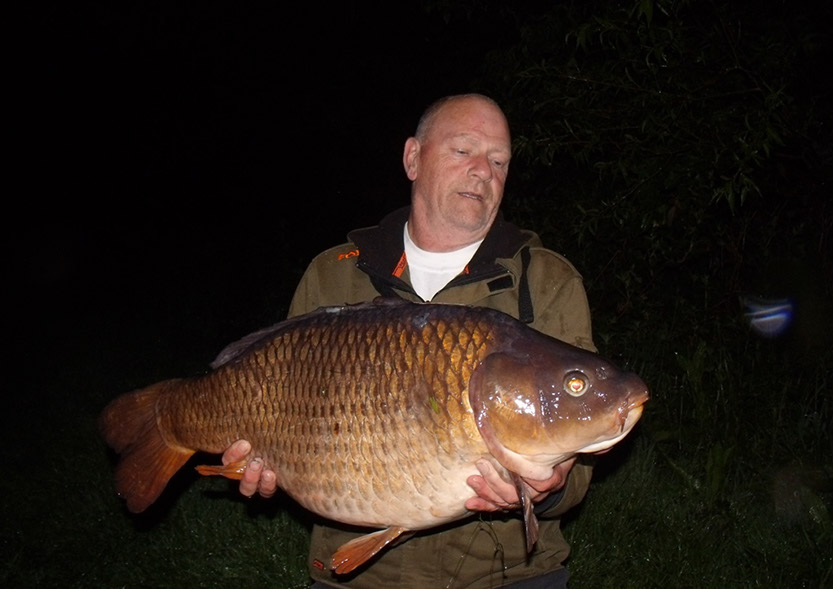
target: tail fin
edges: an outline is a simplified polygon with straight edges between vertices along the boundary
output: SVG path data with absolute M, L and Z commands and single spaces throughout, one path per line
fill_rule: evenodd
M 175 381 L 165 381 L 118 397 L 105 408 L 99 419 L 99 426 L 102 438 L 121 456 L 115 473 L 117 494 L 126 499 L 129 511 L 136 513 L 142 512 L 158 498 L 169 480 L 185 463 L 194 454 L 195 450 L 170 445 L 165 439 L 157 424 L 156 405 L 160 394 Z

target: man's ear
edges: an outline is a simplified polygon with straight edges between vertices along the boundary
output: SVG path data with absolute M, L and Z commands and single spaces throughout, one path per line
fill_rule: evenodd
M 420 150 L 420 143 L 415 137 L 411 137 L 406 140 L 403 155 L 403 163 L 408 179 L 412 181 L 416 179 L 417 173 L 417 163 Z

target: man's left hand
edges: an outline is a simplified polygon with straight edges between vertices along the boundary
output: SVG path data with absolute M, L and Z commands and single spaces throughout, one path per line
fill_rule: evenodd
M 474 489 L 478 496 L 466 501 L 465 507 L 471 511 L 494 511 L 517 508 L 520 504 L 520 499 L 516 488 L 514 484 L 503 479 L 488 460 L 481 460 L 476 463 L 481 475 L 471 475 L 466 482 Z M 530 487 L 534 504 L 539 502 L 552 492 L 560 490 L 566 482 L 569 472 L 577 459 L 574 457 L 558 464 L 554 467 L 552 476 L 545 480 L 523 479 L 526 484 Z

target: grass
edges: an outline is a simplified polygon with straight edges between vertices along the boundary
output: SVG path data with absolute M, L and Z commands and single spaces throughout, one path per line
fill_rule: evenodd
M 564 524 L 572 549 L 572 589 L 616 587 L 829 587 L 833 581 L 833 465 L 831 349 L 806 349 L 792 343 L 756 339 L 731 322 L 694 335 L 658 324 L 615 330 L 600 320 L 597 327 L 604 349 L 629 351 L 617 360 L 637 370 L 650 385 L 654 394 L 635 433 L 600 460 L 587 500 Z M 9 361 L 2 444 L 4 475 L 0 481 L 0 585 L 7 587 L 244 587 L 298 588 L 307 586 L 306 555 L 308 536 L 305 515 L 285 499 L 244 501 L 228 480 L 200 478 L 186 468 L 159 502 L 141 516 L 129 516 L 112 488 L 112 457 L 97 435 L 96 418 L 103 405 L 117 394 L 168 376 L 199 373 L 225 343 L 266 320 L 274 311 L 251 312 L 246 325 L 219 323 L 226 301 L 210 302 L 211 285 L 196 284 L 186 292 L 160 293 L 157 298 L 118 298 L 118 304 L 106 304 L 113 291 L 96 298 L 62 300 L 54 291 L 33 298 L 39 322 L 14 324 L 9 333 L 19 344 Z
M 600 460 L 587 500 L 565 525 L 565 534 L 574 548 L 570 564 L 573 589 L 615 587 L 828 587 L 833 581 L 833 464 L 831 386 L 833 356 L 828 349 L 819 349 L 809 362 L 793 356 L 788 344 L 757 340 L 740 330 L 724 329 L 720 345 L 707 345 L 701 340 L 687 347 L 666 345 L 667 351 L 635 333 L 628 334 L 630 343 L 641 343 L 652 362 L 645 362 L 640 372 L 652 388 L 653 397 L 635 434 Z M 639 345 L 631 346 L 633 357 L 640 357 Z M 656 339 L 668 343 L 673 333 Z
M 636 439 L 628 460 L 613 472 L 595 482 L 581 511 L 572 518 L 565 530 L 574 550 L 570 565 L 574 580 L 572 588 L 635 587 L 824 587 L 829 583 L 831 562 L 829 522 L 813 522 L 809 516 L 809 505 L 800 505 L 804 522 L 788 522 L 778 517 L 769 474 L 758 472 L 744 480 L 740 474 L 728 477 L 725 490 L 717 501 L 709 502 L 701 489 L 690 484 L 688 478 L 677 476 L 655 444 L 644 435 Z M 702 469 L 702 465 L 690 464 L 692 470 Z

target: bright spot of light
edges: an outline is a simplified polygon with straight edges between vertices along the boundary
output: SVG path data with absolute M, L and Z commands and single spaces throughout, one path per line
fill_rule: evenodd
M 514 400 L 516 412 L 522 414 L 532 416 L 536 416 L 536 408 L 534 403 L 530 400 L 521 395 L 517 395 Z
M 759 335 L 770 338 L 777 337 L 785 331 L 791 322 L 793 315 L 793 305 L 788 299 L 765 299 L 753 297 L 745 297 L 743 301 L 746 311 L 745 315 L 751 326 Z

